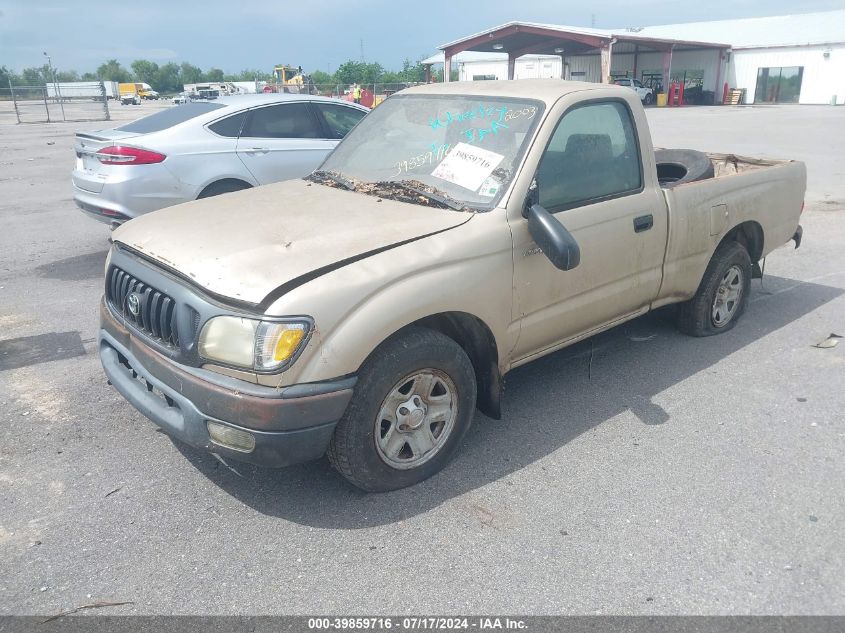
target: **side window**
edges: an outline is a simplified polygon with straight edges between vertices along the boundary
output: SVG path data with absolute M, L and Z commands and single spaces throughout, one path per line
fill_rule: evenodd
M 246 111 L 224 118 L 213 123 L 208 126 L 211 131 L 220 136 L 232 138 L 238 138 L 246 116 Z
M 367 113 L 358 109 L 346 106 L 322 103 L 314 103 L 323 118 L 330 133 L 330 138 L 337 139 L 342 139 L 358 122 Z
M 253 109 L 240 137 L 263 138 L 321 138 L 323 134 L 313 113 L 308 103 L 290 103 Z
M 620 102 L 605 102 L 581 106 L 567 112 L 559 123 L 541 160 L 538 172 L 539 200 L 541 205 L 552 211 L 575 207 L 599 199 L 634 192 L 642 187 L 641 162 L 634 128 L 628 108 Z
M 641 88 L 643 87 L 643 84 L 638 80 L 634 80 L 634 82 L 633 82 L 636 87 Z

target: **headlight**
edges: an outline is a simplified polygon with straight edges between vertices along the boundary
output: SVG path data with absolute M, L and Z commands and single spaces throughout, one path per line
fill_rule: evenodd
M 206 359 L 243 368 L 261 371 L 274 370 L 284 365 L 298 352 L 310 329 L 310 324 L 304 321 L 270 322 L 231 316 L 221 316 L 210 319 L 203 328 L 199 340 L 199 354 Z

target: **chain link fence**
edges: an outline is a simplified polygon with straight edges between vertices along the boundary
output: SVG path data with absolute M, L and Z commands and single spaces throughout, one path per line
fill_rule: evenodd
M 353 84 L 322 84 L 306 83 L 301 85 L 297 84 L 280 86 L 269 84 L 266 91 L 307 94 L 311 94 L 348 100 L 353 101 Z M 422 84 L 408 82 L 410 83 L 377 83 L 359 84 L 361 91 L 361 103 L 366 106 L 373 107 L 391 95 L 406 88 Z
M 69 121 L 89 121 L 110 120 L 110 116 L 105 85 L 101 82 L 75 82 L 71 85 L 56 83 L 33 86 L 22 86 L 9 84 L 8 88 L 0 87 L 0 102 L 7 106 L 11 105 L 18 123 L 43 123 Z

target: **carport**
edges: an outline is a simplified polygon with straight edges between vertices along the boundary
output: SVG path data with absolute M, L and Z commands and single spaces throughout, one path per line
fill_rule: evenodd
M 724 73 L 726 54 L 730 46 L 725 44 L 637 36 L 637 29 L 613 31 L 521 22 L 512 22 L 439 46 L 444 55 L 444 80 L 449 82 L 453 56 L 466 51 L 507 54 L 508 78 L 513 80 L 516 60 L 525 55 L 555 55 L 561 58 L 561 78 L 610 82 L 614 77 L 627 76 L 637 78 L 639 73 L 645 73 L 644 60 L 648 65 L 649 75 L 661 75 L 662 86 L 668 86 L 672 74 L 673 58 L 682 53 L 688 57 L 692 54 L 700 58 L 699 64 L 709 66 L 707 88 L 720 96 Z

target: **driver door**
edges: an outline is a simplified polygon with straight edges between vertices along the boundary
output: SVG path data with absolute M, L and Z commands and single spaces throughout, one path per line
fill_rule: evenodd
M 520 333 L 513 355 L 516 362 L 571 339 L 647 310 L 659 291 L 667 233 L 666 207 L 653 178 L 644 173 L 636 130 L 631 112 L 623 100 L 609 99 L 581 103 L 563 114 L 542 156 L 536 176 L 540 204 L 569 230 L 579 245 L 581 254 L 580 265 L 566 272 L 555 268 L 533 241 L 528 231 L 528 221 L 512 217 L 511 225 L 514 242 L 514 319 L 521 322 Z

